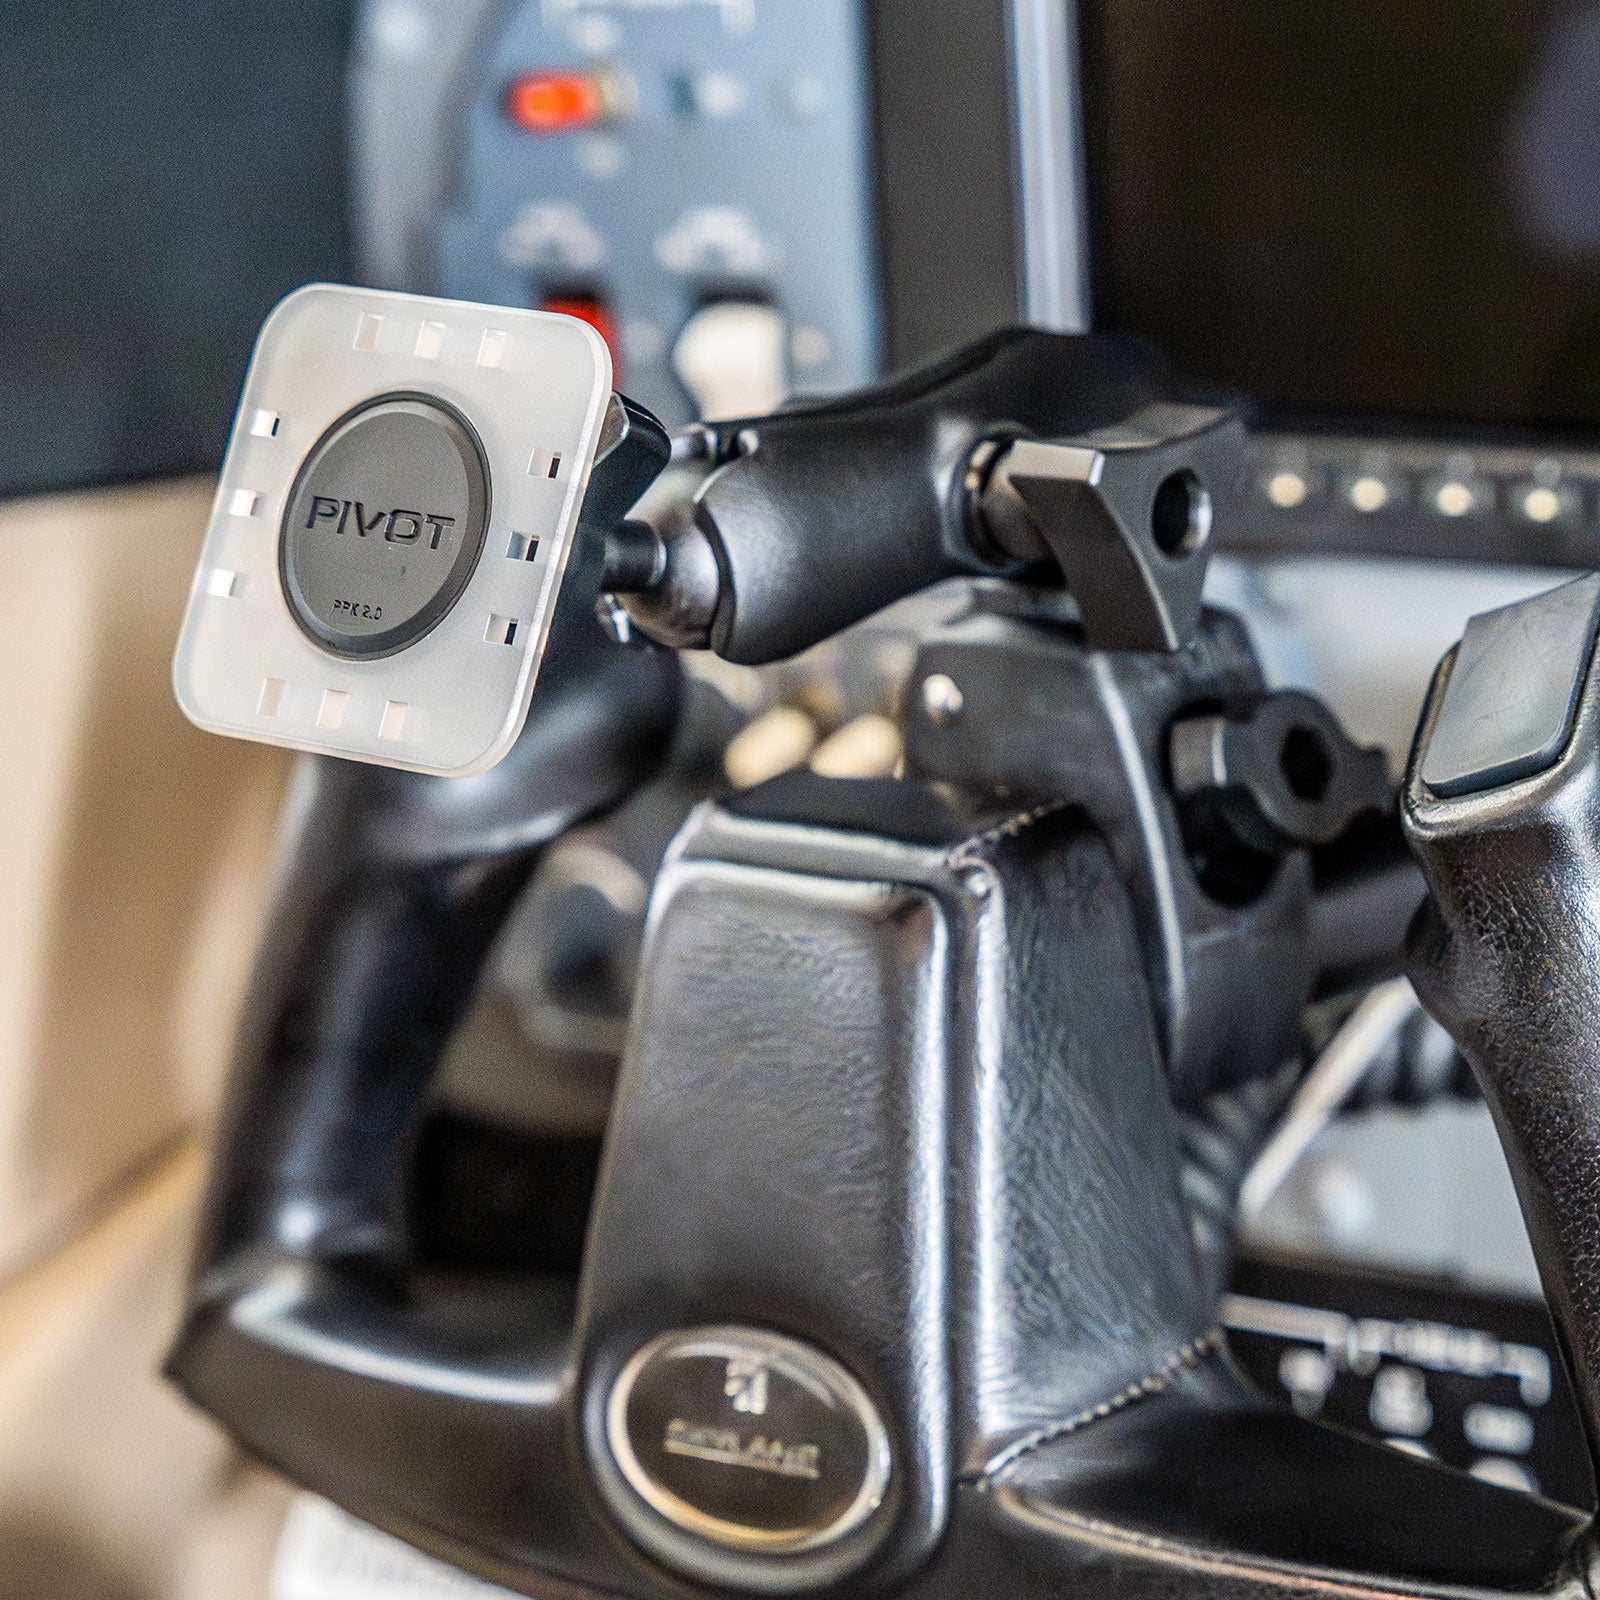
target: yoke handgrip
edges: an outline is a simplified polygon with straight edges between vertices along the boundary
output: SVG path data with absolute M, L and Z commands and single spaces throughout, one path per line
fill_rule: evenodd
M 246 1245 L 268 1242 L 300 1259 L 397 1267 L 404 1252 L 396 1174 L 404 1171 L 403 1150 L 450 1035 L 466 1009 L 489 948 L 546 843 L 635 790 L 659 765 L 675 722 L 680 670 L 675 656 L 615 649 L 577 600 L 589 586 L 574 580 L 539 700 L 509 758 L 477 778 L 449 780 L 324 759 L 316 761 L 243 1021 L 200 1260 L 213 1265 Z
M 619 802 L 658 770 L 675 728 L 682 674 L 675 655 L 616 649 L 589 612 L 600 561 L 597 538 L 565 588 L 547 675 L 520 739 L 502 764 L 473 779 L 443 779 L 325 759 L 306 769 L 273 924 L 256 966 L 215 1160 L 189 1303 L 167 1371 L 255 1453 L 392 1531 L 422 1539 L 443 1525 L 484 1553 L 522 1562 L 562 1544 L 566 1501 L 531 1514 L 523 1491 L 529 1460 L 565 1463 L 558 1377 L 571 1326 L 570 1289 L 559 1284 L 473 1285 L 464 1309 L 441 1318 L 426 1283 L 408 1272 L 403 1197 L 408 1148 L 449 1036 L 468 1003 L 491 943 L 546 845 L 574 824 Z
M 1462 1046 L 1491 1108 L 1508 1158 L 1559 1338 L 1572 1373 L 1593 1460 L 1600 1433 L 1600 781 L 1600 676 L 1592 671 L 1600 582 L 1599 574 L 1472 621 L 1462 642 L 1439 666 L 1422 720 L 1403 801 L 1404 827 L 1424 872 L 1429 897 L 1408 938 L 1411 975 L 1424 1003 Z

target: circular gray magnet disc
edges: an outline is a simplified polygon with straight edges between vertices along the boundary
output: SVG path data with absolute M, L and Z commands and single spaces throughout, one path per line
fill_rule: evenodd
M 394 654 L 421 639 L 449 612 L 470 579 L 482 550 L 489 517 L 490 483 L 483 452 L 470 423 L 450 405 L 419 394 L 392 394 L 369 401 L 346 414 L 321 437 L 302 465 L 290 493 L 279 540 L 279 568 L 284 593 L 296 622 L 315 642 L 342 656 L 369 658 Z

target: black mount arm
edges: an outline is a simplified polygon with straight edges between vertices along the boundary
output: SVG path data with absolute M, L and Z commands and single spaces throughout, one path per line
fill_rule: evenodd
M 1213 500 L 1230 494 L 1240 459 L 1237 421 L 1220 412 L 1166 404 L 1169 380 L 1145 346 L 1112 336 L 1071 337 L 1013 328 L 901 380 L 823 405 L 796 406 L 767 418 L 705 425 L 688 443 L 709 473 L 690 510 L 618 542 L 613 583 L 642 631 L 667 643 L 706 645 L 730 661 L 754 665 L 791 656 L 891 603 L 948 577 L 1020 575 L 1070 589 L 1095 648 L 1174 651 L 1190 640 L 1198 623 Z M 637 545 L 654 537 L 660 557 L 640 562 Z

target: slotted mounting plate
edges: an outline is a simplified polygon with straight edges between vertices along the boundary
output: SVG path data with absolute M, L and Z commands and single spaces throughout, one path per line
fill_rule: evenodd
M 292 293 L 267 318 L 250 367 L 174 663 L 176 697 L 191 721 L 219 733 L 448 776 L 480 772 L 505 755 L 526 718 L 611 388 L 611 363 L 604 341 L 582 321 L 554 314 L 317 284 Z

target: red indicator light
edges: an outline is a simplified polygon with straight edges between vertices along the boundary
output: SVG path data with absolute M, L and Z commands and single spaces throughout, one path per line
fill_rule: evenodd
M 509 118 L 518 127 L 531 133 L 548 134 L 591 127 L 603 120 L 608 110 L 603 86 L 597 78 L 583 73 L 544 71 L 525 75 L 514 80 L 506 91 L 506 108 Z
M 615 320 L 604 302 L 592 296 L 569 295 L 546 297 L 541 304 L 541 309 L 550 312 L 570 316 L 586 322 L 598 332 L 609 348 L 613 361 L 613 384 L 620 384 L 620 351 Z

